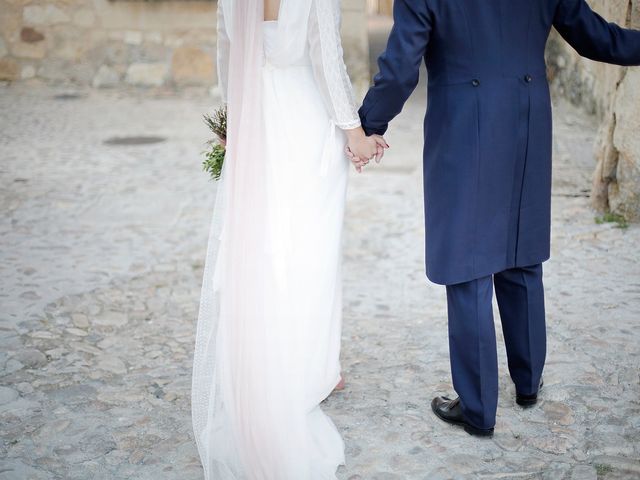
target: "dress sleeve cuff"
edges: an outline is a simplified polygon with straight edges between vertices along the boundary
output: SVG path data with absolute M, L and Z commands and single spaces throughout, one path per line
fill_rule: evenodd
M 352 121 L 347 123 L 339 123 L 335 124 L 341 129 L 344 130 L 348 130 L 356 128 L 361 126 L 362 125 L 360 119 L 356 119 Z

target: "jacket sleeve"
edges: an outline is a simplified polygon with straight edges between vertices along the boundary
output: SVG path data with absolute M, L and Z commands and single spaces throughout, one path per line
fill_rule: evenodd
M 640 65 L 640 30 L 625 29 L 613 23 L 608 22 L 590 8 L 585 0 L 560 0 L 555 13 L 553 24 L 562 37 L 582 56 L 593 60 L 626 66 Z
M 388 123 L 401 112 L 404 104 L 415 88 L 419 79 L 419 69 L 426 51 L 432 27 L 432 21 L 426 0 L 395 0 L 393 9 L 394 25 L 390 34 L 385 52 L 378 59 L 379 72 L 374 79 L 374 84 L 367 94 L 359 111 L 362 124 L 366 134 L 384 134 L 388 127 Z

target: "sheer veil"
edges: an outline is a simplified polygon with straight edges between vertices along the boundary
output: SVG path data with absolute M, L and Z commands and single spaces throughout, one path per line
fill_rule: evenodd
M 264 339 L 273 334 L 273 320 L 268 313 L 278 309 L 273 304 L 276 269 L 272 253 L 282 246 L 273 244 L 279 237 L 272 235 L 274 206 L 269 204 L 265 181 L 268 176 L 262 157 L 264 145 L 262 100 L 263 32 L 264 0 L 220 0 L 218 6 L 224 10 L 224 23 L 230 42 L 227 88 L 228 120 L 227 152 L 210 231 L 199 312 L 194 361 L 192 395 L 192 412 L 194 432 L 207 479 L 262 479 L 307 478 L 307 472 L 297 469 L 295 461 L 282 455 L 291 439 L 273 437 L 273 431 L 283 431 L 282 425 L 291 414 L 285 392 L 275 393 L 268 386 L 279 381 L 277 374 L 283 368 L 264 347 Z M 272 60 L 281 65 L 295 62 L 305 52 L 308 24 L 312 0 L 282 0 L 278 24 L 278 46 Z M 265 398 L 264 392 L 271 392 L 271 398 Z

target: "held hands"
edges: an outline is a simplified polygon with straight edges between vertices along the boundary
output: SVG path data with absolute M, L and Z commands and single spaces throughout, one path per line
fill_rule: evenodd
M 373 157 L 378 164 L 384 155 L 384 150 L 389 147 L 384 138 L 378 135 L 367 136 L 361 126 L 346 131 L 348 142 L 346 149 L 346 153 L 358 172 L 361 172 L 363 167 L 367 165 Z

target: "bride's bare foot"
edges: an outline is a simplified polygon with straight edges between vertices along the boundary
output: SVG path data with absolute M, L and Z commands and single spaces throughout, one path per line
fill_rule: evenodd
M 333 391 L 335 392 L 337 391 L 341 391 L 345 389 L 345 381 L 343 377 L 341 377 L 341 378 L 337 385 L 335 386 Z

